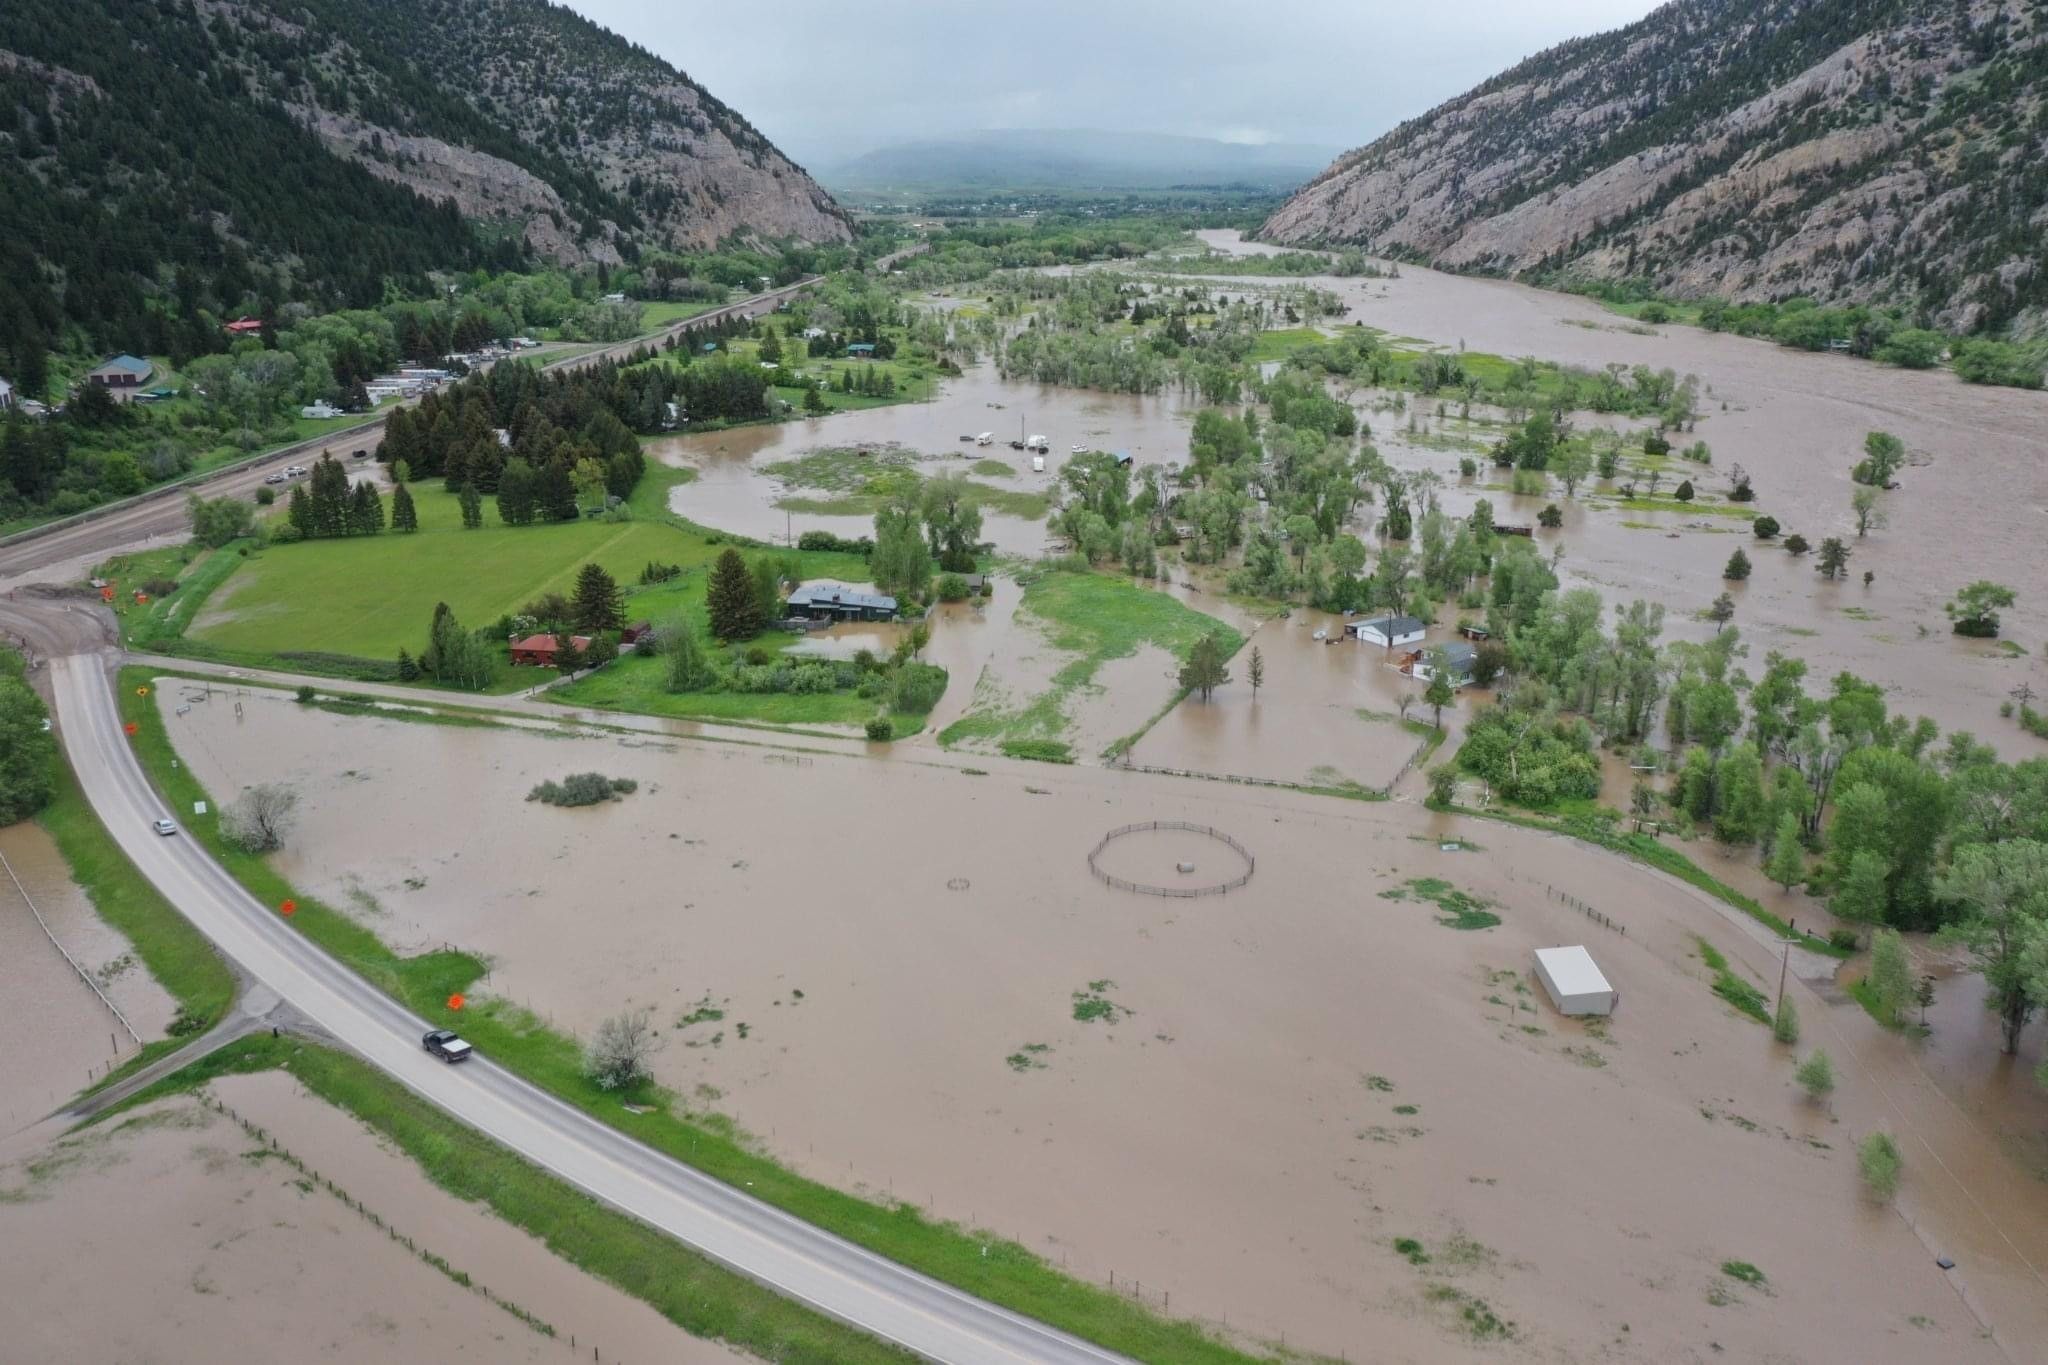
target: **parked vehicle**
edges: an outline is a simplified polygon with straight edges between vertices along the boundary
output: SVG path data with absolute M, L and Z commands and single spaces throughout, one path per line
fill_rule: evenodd
M 1033 434 L 1026 441 L 1027 448 L 1042 452 L 1049 451 L 1049 439 L 1043 435 Z
M 979 446 L 989 446 L 993 444 L 994 436 L 992 432 L 985 431 L 979 434 L 975 437 L 975 443 Z
M 475 1052 L 470 1044 L 463 1040 L 453 1030 L 439 1029 L 427 1033 L 423 1038 L 423 1048 L 430 1054 L 441 1058 L 444 1062 L 452 1064 L 467 1060 Z
M 170 836 L 177 834 L 177 827 L 174 822 L 167 818 L 157 818 L 152 825 L 154 832 L 160 836 Z
M 286 467 L 284 473 L 287 479 L 305 476 L 308 472 L 307 467 L 296 465 Z
M 1046 460 L 1044 455 L 1034 455 L 1032 458 L 1032 471 L 1035 473 L 1042 473 L 1046 472 Z
M 278 472 L 270 475 L 265 478 L 264 483 L 272 485 L 280 485 L 287 482 L 287 477 L 283 472 Z

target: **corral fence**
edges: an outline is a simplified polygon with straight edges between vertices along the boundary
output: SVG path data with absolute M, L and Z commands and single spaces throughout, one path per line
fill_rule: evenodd
M 1603 912 L 1580 899 L 1547 883 L 1546 890 L 1550 897 L 1577 910 L 1596 923 L 1626 937 L 1626 926 L 1613 920 Z
M 1091 873 L 1106 884 L 1120 890 L 1169 898 L 1193 898 L 1225 894 L 1248 883 L 1257 867 L 1255 857 L 1242 843 L 1227 833 L 1208 825 L 1184 821 L 1169 820 L 1133 823 L 1108 831 L 1087 857 Z M 1204 835 L 1235 851 L 1245 862 L 1244 872 L 1229 881 L 1200 887 L 1168 887 L 1132 881 L 1105 871 L 1099 864 L 1100 855 L 1114 841 L 1132 834 L 1162 830 L 1185 831 Z

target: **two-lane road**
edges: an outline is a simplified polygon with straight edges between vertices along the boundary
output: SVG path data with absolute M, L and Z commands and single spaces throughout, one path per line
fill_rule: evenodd
M 256 902 L 201 846 L 183 834 L 160 838 L 149 827 L 159 815 L 183 818 L 160 803 L 124 736 L 103 655 L 83 653 L 51 658 L 50 679 L 65 747 L 94 810 L 137 867 L 226 955 L 364 1058 L 447 1112 L 592 1195 L 648 1223 L 778 1292 L 935 1361 L 964 1365 L 1102 1365 L 1122 1358 L 925 1277 L 793 1218 L 626 1137 L 482 1058 L 460 1067 L 449 1067 L 425 1055 L 419 1041 L 428 1026 L 298 933 L 271 908 Z
M 52 566 L 107 555 L 155 536 L 181 536 L 190 528 L 184 498 L 195 489 L 213 497 L 252 492 L 262 484 L 273 467 L 302 460 L 310 463 L 326 450 L 372 449 L 381 441 L 386 413 L 359 426 L 272 450 L 191 481 L 150 490 L 90 519 L 58 522 L 0 539 L 0 579 L 22 577 Z M 621 358 L 642 345 L 659 344 L 681 331 L 734 317 L 757 317 L 769 312 L 790 296 L 816 283 L 819 277 L 812 277 L 689 317 L 637 338 L 540 364 L 543 371 L 580 368 L 608 358 Z

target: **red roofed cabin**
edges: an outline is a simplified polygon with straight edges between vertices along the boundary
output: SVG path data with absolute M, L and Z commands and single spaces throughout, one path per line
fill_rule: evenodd
M 555 667 L 559 645 L 556 636 L 549 634 L 535 634 L 523 639 L 514 639 L 510 646 L 510 662 L 515 666 Z M 591 642 L 591 636 L 571 636 L 571 642 L 578 651 L 586 650 Z
M 223 331 L 236 337 L 260 334 L 264 325 L 260 320 L 245 316 L 235 321 L 224 324 Z

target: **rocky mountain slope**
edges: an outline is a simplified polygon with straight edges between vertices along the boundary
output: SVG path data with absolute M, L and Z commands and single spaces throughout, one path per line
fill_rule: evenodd
M 376 302 L 388 277 L 413 278 L 424 270 L 534 260 L 615 262 L 647 248 L 703 249 L 731 239 L 845 242 L 852 226 L 832 198 L 739 115 L 664 61 L 546 0 L 7 0 L 0 22 L 0 302 L 32 311 L 44 328 L 134 314 L 172 287 L 228 302 L 249 290 L 334 304 Z
M 1643 282 L 1676 296 L 1898 303 L 1949 329 L 2040 328 L 2048 302 L 2048 33 L 2042 0 L 1675 0 L 1630 27 L 1554 47 L 1337 161 L 1272 216 L 1261 235 L 1282 244 L 1361 243 L 1453 268 Z

